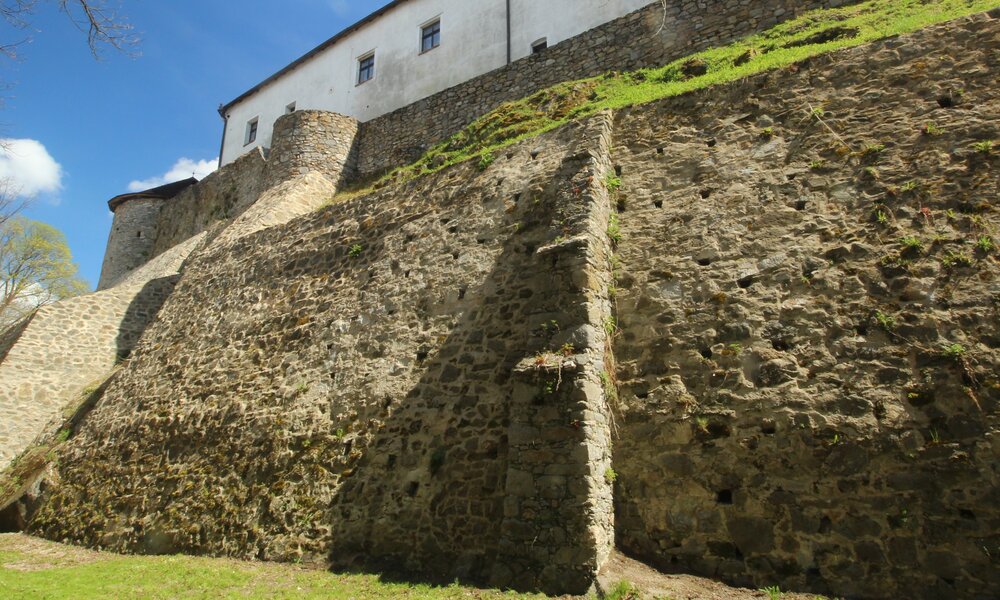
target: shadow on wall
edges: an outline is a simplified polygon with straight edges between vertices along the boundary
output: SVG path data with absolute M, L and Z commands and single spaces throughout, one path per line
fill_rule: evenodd
M 33 312 L 19 322 L 15 322 L 5 329 L 0 329 L 0 364 L 2 362 L 35 317 L 38 312 Z
M 437 349 L 417 348 L 415 359 L 424 368 L 420 380 L 400 402 L 386 397 L 379 419 L 385 422 L 363 445 L 347 442 L 344 455 L 354 456 L 332 501 L 330 564 L 336 568 L 365 569 L 412 580 L 415 575 L 436 583 L 448 583 L 456 577 L 475 583 L 496 583 L 521 588 L 570 586 L 569 578 L 582 573 L 572 565 L 551 565 L 551 548 L 587 546 L 588 516 L 581 508 L 583 501 L 564 485 L 554 487 L 546 506 L 531 506 L 535 491 L 512 490 L 507 480 L 509 452 L 513 451 L 508 434 L 524 437 L 511 429 L 515 385 L 514 369 L 520 361 L 566 343 L 572 328 L 588 321 L 588 311 L 574 277 L 586 248 L 569 244 L 565 251 L 540 254 L 535 250 L 552 242 L 553 232 L 580 222 L 587 208 L 567 200 L 573 177 L 581 171 L 580 157 L 570 157 L 544 187 L 530 194 L 517 194 L 518 204 L 508 219 L 520 219 L 521 227 L 506 239 L 488 274 L 476 288 L 456 290 L 457 301 L 448 308 L 463 315 Z M 551 453 L 553 466 L 574 458 L 574 449 L 585 449 L 585 435 L 574 423 L 571 403 L 564 398 L 573 385 L 568 374 L 563 389 L 544 394 L 544 383 L 538 382 L 537 410 L 565 416 L 563 430 L 546 432 L 530 442 L 537 453 Z M 417 318 L 427 323 L 441 307 L 416 306 Z M 559 581 L 547 581 L 540 575 L 546 569 L 559 572 Z M 533 537 L 537 543 L 537 557 L 525 548 Z M 518 566 L 504 564 L 511 555 L 525 560 Z M 550 529 L 560 529 L 562 540 L 550 539 Z M 385 260 L 380 247 L 372 256 L 373 261 Z
M 330 564 L 335 568 L 377 571 L 389 578 L 420 578 L 437 584 L 459 579 L 485 585 L 494 577 L 498 554 L 520 554 L 508 536 L 510 528 L 504 526 L 504 517 L 522 517 L 511 513 L 507 480 L 510 424 L 515 382 L 513 371 L 519 361 L 548 349 L 560 332 L 550 323 L 575 324 L 587 322 L 586 306 L 567 302 L 574 287 L 571 270 L 556 256 L 535 254 L 561 222 L 554 189 L 547 189 L 540 198 L 523 198 L 517 212 L 523 225 L 519 232 L 507 238 L 488 275 L 473 289 L 455 289 L 457 301 L 450 309 L 463 314 L 437 349 L 418 348 L 413 360 L 424 368 L 419 382 L 401 399 L 385 398 L 378 420 L 384 422 L 369 439 L 347 440 L 343 451 L 349 459 L 343 482 L 332 499 Z M 584 437 L 567 416 L 559 441 L 584 445 Z M 586 515 L 577 507 L 579 522 L 563 524 L 568 537 L 586 535 Z M 540 395 L 536 401 L 558 411 L 565 409 L 560 394 Z M 556 184 L 568 181 L 580 168 L 571 161 L 555 179 Z M 417 306 L 417 314 L 426 322 L 437 307 Z M 537 439 L 538 452 L 551 452 L 551 439 Z M 569 510 L 573 502 L 564 488 L 560 508 Z M 551 547 L 551 540 L 539 539 L 539 550 Z
M 151 280 L 145 284 L 129 305 L 121 321 L 116 341 L 116 363 L 128 359 L 142 334 L 156 317 L 165 302 L 172 292 L 181 275 L 170 276 Z
M 168 554 L 180 552 L 283 561 L 328 562 L 343 567 L 415 573 L 435 581 L 502 579 L 516 586 L 558 561 L 563 570 L 549 569 L 547 581 L 587 573 L 588 517 L 578 469 L 536 484 L 526 472 L 513 484 L 507 466 L 537 440 L 537 463 L 577 460 L 588 450 L 567 392 L 540 396 L 534 410 L 551 412 L 554 424 L 535 436 L 513 426 L 511 400 L 525 397 L 526 379 L 512 380 L 518 362 L 567 343 L 572 325 L 586 322 L 577 246 L 566 245 L 567 252 L 536 250 L 574 232 L 562 228 L 588 209 L 579 201 L 580 169 L 592 159 L 583 149 L 566 160 L 562 138 L 539 156 L 522 147 L 516 162 L 499 161 L 482 178 L 472 175 L 475 165 L 460 166 L 448 174 L 326 209 L 292 223 L 254 233 L 192 260 L 154 328 L 69 448 L 75 459 L 59 463 L 60 486 L 49 491 L 29 530 L 53 539 L 70 539 L 119 551 Z M 537 512 L 530 516 L 509 503 L 511 494 L 530 501 Z M 137 300 L 134 320 L 144 322 L 154 318 Z M 497 576 L 497 565 L 517 561 L 516 567 Z

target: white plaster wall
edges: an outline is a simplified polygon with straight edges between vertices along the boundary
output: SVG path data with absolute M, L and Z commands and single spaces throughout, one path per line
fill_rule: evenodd
M 650 4 L 653 0 L 511 0 L 511 36 L 513 60 L 521 59 L 531 54 L 531 45 L 541 38 L 546 38 L 550 47 L 607 22 L 623 16 Z M 624 40 L 616 40 L 615 43 L 628 42 Z
M 507 59 L 506 0 L 409 0 L 353 33 L 230 109 L 221 164 L 227 164 L 257 146 L 270 147 L 274 121 L 283 114 L 287 105 L 294 102 L 297 110 L 312 109 L 332 111 L 367 121 L 505 65 Z M 545 36 L 552 45 L 646 5 L 651 0 L 511 0 L 513 59 L 529 55 L 531 42 Z M 441 46 L 431 51 L 420 54 L 421 26 L 438 17 L 442 20 Z M 373 80 L 357 86 L 358 58 L 374 50 L 376 55 L 376 74 Z M 244 145 L 247 123 L 254 118 L 259 118 L 257 138 L 253 144 Z

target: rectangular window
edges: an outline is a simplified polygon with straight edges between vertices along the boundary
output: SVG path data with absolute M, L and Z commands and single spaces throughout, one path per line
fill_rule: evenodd
M 375 74 L 375 55 L 372 54 L 359 59 L 358 84 L 364 83 L 374 78 Z
M 296 108 L 296 104 L 297 103 L 293 102 L 289 104 L 288 104 L 285 109 L 286 114 L 290 114 L 295 112 Z
M 440 18 L 422 28 L 421 52 L 427 52 L 439 46 L 441 42 L 441 25 Z
M 538 54 L 547 49 L 547 38 L 543 38 L 532 44 L 532 54 Z
M 247 123 L 245 139 L 245 145 L 248 145 L 256 141 L 258 129 L 258 125 L 259 119 L 255 117 Z

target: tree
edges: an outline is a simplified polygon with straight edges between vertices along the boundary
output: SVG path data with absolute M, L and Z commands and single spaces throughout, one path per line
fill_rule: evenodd
M 23 31 L 31 27 L 31 17 L 39 4 L 55 4 L 61 12 L 67 16 L 77 28 L 86 33 L 88 44 L 93 55 L 98 59 L 102 47 L 108 47 L 128 53 L 138 42 L 138 38 L 134 35 L 132 26 L 117 13 L 118 0 L 0 0 L 0 15 L 12 26 Z M 27 40 L 0 44 L 0 52 L 12 58 L 16 57 L 18 47 Z
M 90 291 L 88 284 L 78 276 L 78 266 L 73 262 L 65 237 L 59 230 L 47 224 L 22 217 L 14 217 L 6 221 L 0 231 L 0 332 L 42 306 Z
M 16 215 L 28 205 L 29 200 L 24 198 L 19 195 L 19 191 L 14 185 L 9 178 L 0 178 L 0 231 L 2 231 L 6 223 Z M 3 150 L 2 144 L 0 144 L 0 150 Z

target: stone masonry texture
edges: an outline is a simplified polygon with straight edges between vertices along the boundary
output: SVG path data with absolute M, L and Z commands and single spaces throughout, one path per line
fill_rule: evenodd
M 108 375 L 116 363 L 128 356 L 148 323 L 154 319 L 160 307 L 173 288 L 181 262 L 197 244 L 199 238 L 193 238 L 134 271 L 118 286 L 97 293 L 70 299 L 40 309 L 23 327 L 15 343 L 0 359 L 0 442 L 0 468 L 4 467 L 39 435 L 47 423 L 55 417 L 88 386 Z
M 144 553 L 185 552 L 403 569 L 450 580 L 457 576 L 527 588 L 585 591 L 612 543 L 607 410 L 598 376 L 606 348 L 601 322 L 609 312 L 603 275 L 608 259 L 600 243 L 606 227 L 606 199 L 592 189 L 605 177 L 610 118 L 604 116 L 512 150 L 509 158 L 480 175 L 471 164 L 227 241 L 225 233 L 187 264 L 180 283 L 132 357 L 71 443 L 57 489 L 32 524 L 34 531 L 104 547 Z M 527 536 L 541 517 L 551 523 L 542 535 Z M 521 402 L 532 412 L 510 415 Z
M 479 117 L 505 102 L 519 99 L 558 83 L 597 75 L 614 70 L 623 71 L 663 65 L 693 52 L 720 45 L 765 29 L 813 9 L 853 4 L 853 0 L 714 0 L 708 1 L 668 0 L 663 4 L 655 2 L 645 8 L 551 47 L 542 52 L 480 76 L 361 125 L 360 131 L 358 172 L 363 177 L 377 175 L 417 159 L 432 145 L 448 138 Z
M 622 172 L 624 211 L 617 302 L 621 333 L 615 345 L 623 407 L 621 436 L 614 449 L 618 546 L 660 567 L 710 575 L 754 588 L 772 585 L 854 598 L 1000 598 L 1000 429 L 1000 265 L 995 252 L 975 248 L 978 240 L 1000 234 L 998 156 L 975 151 L 974 143 L 1000 138 L 1000 90 L 996 87 L 1000 21 L 984 16 L 840 53 L 737 84 L 619 113 L 615 130 L 615 159 Z M 822 124 L 809 107 L 824 110 Z
M 359 124 L 355 119 L 334 113 L 319 111 L 296 111 L 278 118 L 274 126 L 274 142 L 269 153 L 264 182 L 265 189 L 292 177 L 316 171 L 338 186 L 356 177 L 357 150 L 356 140 Z
M 97 290 L 103 290 L 113 286 L 135 269 L 145 264 L 152 258 L 153 246 L 164 200 L 157 198 L 137 198 L 123 204 L 116 210 L 107 246 Z
M 0 341 L 0 417 L 0 468 L 23 451 L 66 406 L 78 400 L 83 389 L 106 376 L 117 363 L 126 358 L 171 291 L 186 258 L 197 247 L 223 245 L 265 228 L 275 226 L 318 209 L 334 195 L 345 170 L 352 170 L 351 151 L 357 128 L 356 121 L 341 116 L 306 112 L 289 115 L 281 131 L 291 140 L 276 139 L 278 148 L 287 148 L 290 159 L 267 162 L 260 151 L 248 154 L 170 199 L 134 198 L 117 207 L 98 293 L 67 300 L 42 309 L 30 319 L 4 333 Z M 298 145 L 307 150 L 300 152 L 290 150 Z
M 208 228 L 197 238 L 193 223 L 169 235 L 192 245 L 174 264 L 173 291 L 132 348 L 131 356 L 66 443 L 25 513 L 30 532 L 96 547 L 148 554 L 185 552 L 402 572 L 444 582 L 459 578 L 519 589 L 561 593 L 585 592 L 613 545 L 664 570 L 680 570 L 753 587 L 771 586 L 855 598 L 982 599 L 1000 597 L 1000 459 L 1000 282 L 997 154 L 983 142 L 1000 139 L 1000 91 L 995 87 L 1000 18 L 980 15 L 704 91 L 576 122 L 506 149 L 483 171 L 474 161 L 330 203 L 345 173 L 366 159 L 351 120 L 313 113 L 291 116 L 278 128 L 299 140 L 252 159 L 260 179 L 249 203 L 218 221 L 191 204 Z M 9 335 L 0 380 L 22 377 L 15 389 L 62 385 L 61 370 L 101 342 L 72 304 Z M 13 406 L 30 412 L 54 403 L 42 396 Z M 67 330 L 81 345 L 63 349 L 51 338 Z M 142 268 L 102 295 L 143 280 Z M 758 20 L 782 18 L 770 2 Z M 735 17 L 760 5 L 733 2 Z
M 257 150 L 245 155 L 208 176 L 197 184 L 186 189 L 177 196 L 165 202 L 158 224 L 152 254 L 155 256 L 217 225 L 240 215 L 255 203 L 265 189 L 263 185 L 265 161 L 261 152 Z

